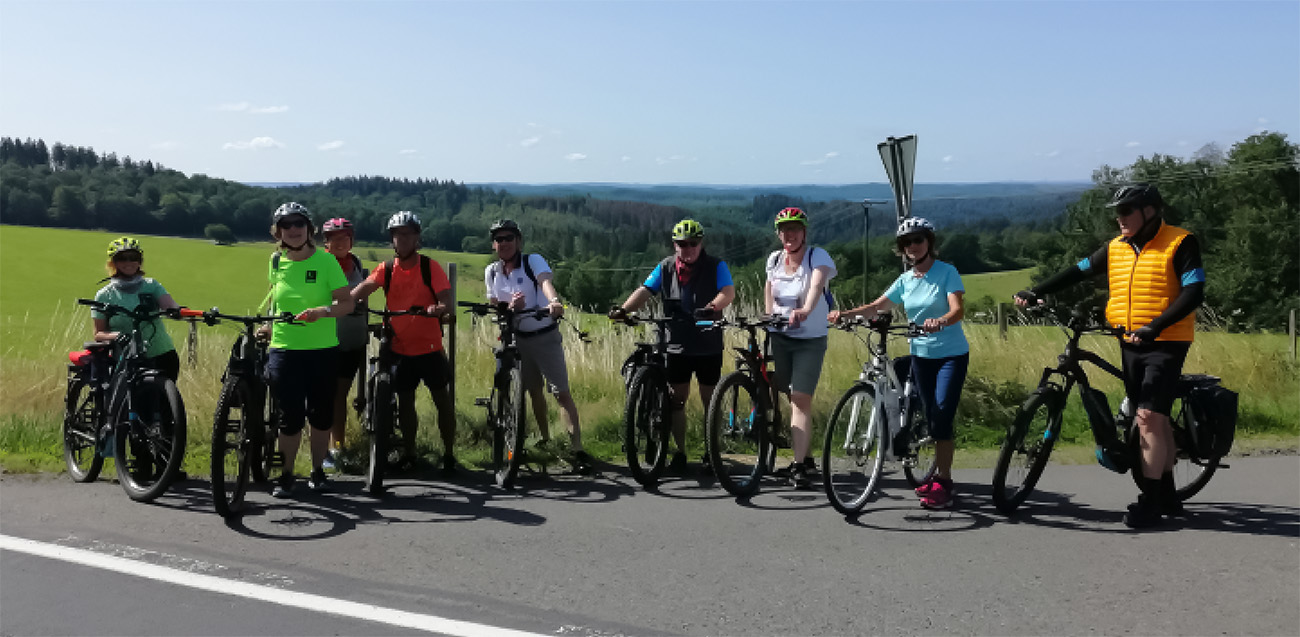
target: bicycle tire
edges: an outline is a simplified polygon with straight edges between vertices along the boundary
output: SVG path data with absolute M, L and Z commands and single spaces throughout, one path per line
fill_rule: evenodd
M 76 483 L 87 483 L 95 481 L 102 470 L 104 458 L 99 451 L 99 432 L 103 419 L 102 410 L 96 403 L 96 398 L 87 378 L 78 378 L 70 381 L 65 398 L 65 412 L 62 427 L 62 437 L 65 463 L 70 476 Z
M 908 417 L 903 426 L 909 428 L 912 440 L 920 440 L 915 449 L 916 455 L 903 462 L 904 475 L 908 483 L 913 487 L 919 487 L 931 481 L 937 469 L 936 442 L 931 436 L 931 430 L 918 396 L 913 396 L 910 402 Z
M 654 367 L 642 366 L 635 372 L 627 394 L 624 415 L 624 450 L 630 472 L 637 482 L 648 488 L 655 486 L 665 469 L 670 425 L 671 407 L 668 389 L 662 377 Z
M 709 458 L 715 477 L 727 492 L 736 497 L 750 497 L 758 491 L 768 455 L 769 442 L 763 406 L 758 398 L 755 383 L 749 376 L 741 372 L 733 372 L 722 379 L 716 388 L 710 402 L 706 421 Z
M 262 439 L 255 464 L 261 471 L 254 471 L 254 478 L 260 483 L 269 482 L 272 478 L 273 471 L 278 468 L 283 472 L 283 455 L 279 450 L 280 422 L 281 415 L 278 410 L 278 403 L 268 385 L 268 390 L 264 393 Z
M 497 485 L 503 488 L 512 488 L 517 478 L 524 454 L 526 406 L 520 365 L 517 360 L 506 377 L 509 387 L 499 388 L 497 397 L 499 401 L 496 412 L 496 431 L 494 435 L 494 474 Z
M 147 502 L 156 498 L 167 490 L 179 472 L 184 458 L 186 439 L 186 415 L 180 394 L 173 380 L 157 374 L 144 374 L 127 390 L 132 392 L 131 400 L 120 398 L 111 420 L 118 428 L 115 438 L 115 464 L 119 481 L 127 495 L 134 501 Z M 137 408 L 138 420 L 131 422 L 127 411 L 128 403 Z
M 366 476 L 366 489 L 372 495 L 379 496 L 383 491 L 383 485 L 388 463 L 389 445 L 393 429 L 394 412 L 393 407 L 393 391 L 389 374 L 382 373 L 373 377 L 369 406 L 369 457 Z
M 872 385 L 858 384 L 846 391 L 838 401 L 827 424 L 822 457 L 823 485 L 829 501 L 836 510 L 845 515 L 854 515 L 860 512 L 878 488 L 883 471 L 887 428 L 880 418 L 880 412 L 876 409 L 875 390 Z
M 1009 515 L 1019 508 L 1033 491 L 1043 471 L 1060 432 L 1063 397 L 1058 391 L 1038 389 L 1021 405 L 1002 445 L 993 477 L 992 498 L 995 505 L 1003 514 Z M 1018 478 L 1011 476 L 1012 470 L 1024 468 L 1025 473 Z
M 1187 438 L 1189 410 L 1182 406 L 1182 397 L 1178 397 L 1171 411 L 1178 414 L 1174 428 L 1174 437 L 1177 448 L 1175 465 L 1172 471 L 1175 483 L 1175 488 L 1179 501 L 1186 501 L 1201 491 L 1215 474 L 1222 456 L 1218 455 L 1203 459 L 1195 458 L 1188 452 Z M 1130 452 L 1132 456 L 1132 476 L 1136 485 L 1144 492 L 1148 492 L 1143 477 L 1141 458 L 1140 437 L 1135 421 L 1129 432 Z
M 250 439 L 250 389 L 244 381 L 231 376 L 223 386 L 214 412 L 211 442 L 211 488 L 214 506 L 217 512 L 224 517 L 231 517 L 242 510 L 250 478 L 251 460 L 256 448 Z

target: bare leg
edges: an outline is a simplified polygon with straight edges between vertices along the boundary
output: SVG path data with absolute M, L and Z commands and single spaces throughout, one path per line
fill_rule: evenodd
M 542 387 L 538 387 L 527 390 L 532 403 L 532 409 L 541 440 L 546 441 L 550 440 L 548 412 L 548 406 L 546 401 L 545 392 Z
M 561 416 L 569 432 L 571 443 L 571 450 L 575 452 L 583 450 L 579 417 L 576 405 L 570 393 L 568 392 L 561 392 L 556 395 L 557 401 L 561 408 Z
M 935 456 L 936 464 L 936 472 L 939 478 L 946 480 L 951 480 L 951 471 L 955 449 L 955 442 L 952 440 L 941 440 L 936 442 Z
M 801 462 L 809 456 L 811 431 L 811 404 L 814 396 L 800 392 L 794 391 L 790 393 L 791 411 L 792 446 L 796 462 Z
M 1139 409 L 1136 418 L 1141 436 L 1142 462 L 1142 472 L 1144 477 L 1153 480 L 1158 480 L 1169 465 L 1169 459 L 1175 452 L 1169 420 L 1167 416 L 1145 409 Z
M 454 409 L 449 391 L 445 387 L 430 391 L 437 413 L 438 424 L 445 456 L 454 456 L 454 447 L 456 428 L 456 423 Z

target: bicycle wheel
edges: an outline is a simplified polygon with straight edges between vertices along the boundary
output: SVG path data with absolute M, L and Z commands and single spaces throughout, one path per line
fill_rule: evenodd
M 160 375 L 146 374 L 138 379 L 130 389 L 131 397 L 119 399 L 112 421 L 118 428 L 115 438 L 115 463 L 119 480 L 130 499 L 137 501 L 151 501 L 166 491 L 179 472 L 184 456 L 186 440 L 186 415 L 181 397 L 173 381 Z
M 912 396 L 907 420 L 903 426 L 910 428 L 913 449 L 914 453 L 909 453 L 902 463 L 906 480 L 913 487 L 918 487 L 929 482 L 932 478 L 938 465 L 935 450 L 936 443 L 932 436 L 919 396 Z
M 1177 495 L 1180 501 L 1185 501 L 1198 493 L 1206 486 L 1217 470 L 1221 456 L 1215 456 L 1205 459 L 1195 458 L 1189 453 L 1190 443 L 1187 432 L 1190 426 L 1191 413 L 1180 396 L 1175 402 L 1170 411 L 1178 416 L 1173 419 L 1173 432 L 1177 448 L 1176 461 L 1172 471 Z M 1142 478 L 1140 436 L 1135 422 L 1129 433 L 1130 450 L 1132 454 L 1132 477 L 1139 488 L 1146 491 Z
M 734 497 L 747 497 L 757 492 L 764 469 L 763 459 L 768 455 L 768 442 L 763 411 L 754 382 L 745 374 L 737 372 L 724 377 L 715 390 L 709 406 L 706 422 L 710 464 L 719 483 Z
M 369 441 L 369 459 L 366 476 L 366 490 L 373 495 L 379 495 L 383 490 L 383 483 L 387 467 L 390 439 L 392 434 L 394 414 L 393 405 L 393 392 L 389 375 L 384 372 L 373 377 L 370 392 L 370 401 L 368 405 Z
M 653 487 L 663 472 L 666 462 L 671 411 L 668 389 L 659 373 L 653 367 L 643 366 L 638 369 L 634 375 L 627 394 L 624 417 L 624 450 L 631 474 L 639 483 L 647 487 Z
M 494 449 L 493 456 L 495 480 L 501 488 L 510 488 L 514 485 L 524 454 L 526 406 L 520 366 L 517 360 L 506 377 L 507 386 L 497 388 L 494 392 L 496 400 L 496 429 L 494 433 Z
M 1019 507 L 1033 490 L 1046 464 L 1060 431 L 1063 397 L 1057 391 L 1039 389 L 1033 393 L 1019 409 L 1002 445 L 993 477 L 992 494 L 994 503 L 1001 512 L 1009 515 Z
M 102 417 L 89 381 L 83 378 L 70 380 L 65 399 L 65 411 L 62 429 L 62 435 L 65 461 L 69 474 L 74 482 L 85 483 L 95 481 L 102 470 L 103 458 L 98 449 L 98 437 Z
M 217 512 L 224 517 L 230 517 L 242 509 L 250 475 L 250 462 L 256 448 L 249 440 L 250 421 L 257 416 L 247 408 L 251 403 L 249 387 L 246 383 L 231 376 L 224 385 L 218 399 L 213 422 L 211 445 L 211 487 L 214 505 Z
M 886 428 L 880 414 L 876 409 L 875 388 L 861 383 L 852 387 L 838 401 L 827 424 L 822 458 L 823 484 L 829 501 L 836 510 L 845 515 L 852 515 L 861 511 L 878 486 L 883 470 Z

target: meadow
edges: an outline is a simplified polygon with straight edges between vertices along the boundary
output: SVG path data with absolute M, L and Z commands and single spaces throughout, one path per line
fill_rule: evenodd
M 93 297 L 104 274 L 104 247 L 115 235 L 106 233 L 0 226 L 0 465 L 5 472 L 62 469 L 60 431 L 67 351 L 77 350 L 90 335 L 89 315 L 74 299 Z M 1206 333 L 1199 333 L 1184 371 L 1213 373 L 1242 394 L 1239 450 L 1260 446 L 1295 449 L 1300 430 L 1300 369 L 1288 359 L 1285 335 Z M 958 416 L 960 462 L 987 465 L 1015 408 L 1037 382 L 1043 366 L 1053 363 L 1065 340 L 1056 327 L 1013 327 L 1004 341 L 995 326 L 966 325 L 972 349 L 970 372 Z M 196 308 L 220 307 L 224 312 L 254 312 L 266 293 L 265 270 L 271 243 L 220 246 L 197 240 L 140 236 L 146 253 L 145 270 L 164 284 L 178 302 Z M 580 409 L 586 446 L 597 457 L 619 461 L 623 387 L 617 370 L 636 340 L 649 337 L 638 329 L 611 326 L 605 317 L 571 311 L 563 329 L 573 392 Z M 223 367 L 236 334 L 234 327 L 195 326 L 194 366 L 190 366 L 189 325 L 173 321 L 169 325 L 183 362 L 179 385 L 186 402 L 190 430 L 186 469 L 192 474 L 205 476 L 210 425 Z M 462 462 L 473 465 L 485 458 L 481 442 L 482 411 L 472 400 L 488 393 L 496 338 L 495 327 L 463 316 L 456 324 L 456 402 Z M 815 422 L 824 420 L 841 392 L 853 382 L 867 356 L 866 348 L 851 334 L 834 331 L 815 405 Z M 482 271 L 488 256 L 424 251 L 441 262 L 462 264 L 457 296 L 463 300 L 480 300 L 483 294 Z M 1090 453 L 1090 436 L 1080 405 L 1072 398 L 1062 436 L 1067 445 L 1057 459 L 1086 458 Z M 1022 288 L 1028 271 L 965 277 L 968 290 Z M 442 453 L 432 427 L 432 407 L 426 394 L 421 399 L 420 452 L 430 459 Z M 689 403 L 691 456 L 703 453 L 698 399 Z M 353 418 L 350 425 L 347 459 L 359 466 L 365 442 Z M 360 247 L 355 252 L 370 266 L 389 255 L 387 247 Z M 1117 381 L 1094 374 L 1115 408 L 1123 394 Z M 1114 343 L 1095 338 L 1088 344 L 1115 361 L 1119 357 Z M 565 439 L 552 401 L 551 430 L 557 439 Z M 590 332 L 589 343 L 576 337 L 579 330 Z M 896 353 L 905 352 L 905 342 L 891 345 Z M 1068 450 L 1068 443 L 1077 443 L 1077 453 Z

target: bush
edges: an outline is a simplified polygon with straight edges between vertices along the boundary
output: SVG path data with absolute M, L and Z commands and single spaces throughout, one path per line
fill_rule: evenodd
M 237 239 L 229 227 L 223 224 L 210 224 L 205 227 L 204 232 L 205 237 L 213 241 L 219 245 L 231 245 L 237 243 Z

